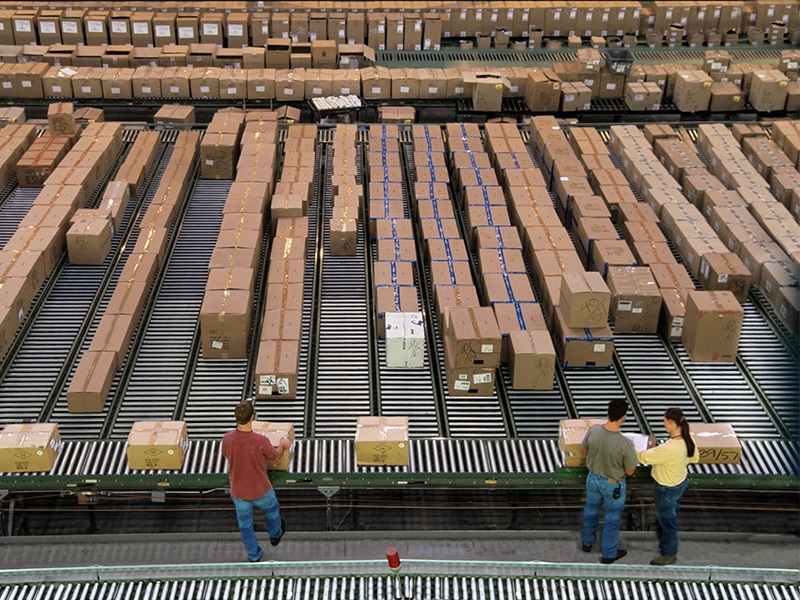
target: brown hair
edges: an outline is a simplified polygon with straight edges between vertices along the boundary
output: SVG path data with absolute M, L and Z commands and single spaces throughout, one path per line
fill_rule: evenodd
M 665 411 L 664 418 L 674 421 L 680 428 L 682 437 L 686 445 L 687 450 L 687 454 L 689 457 L 693 456 L 695 449 L 695 443 L 690 434 L 690 427 L 682 410 L 676 407 L 672 407 Z
M 249 423 L 254 413 L 253 404 L 249 401 L 242 401 L 235 409 L 235 416 L 237 424 L 243 425 Z

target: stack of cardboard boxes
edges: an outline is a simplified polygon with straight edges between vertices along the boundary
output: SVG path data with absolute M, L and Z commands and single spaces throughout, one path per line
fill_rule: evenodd
M 105 404 L 115 372 L 121 367 L 134 331 L 142 313 L 157 272 L 163 265 L 167 247 L 169 231 L 179 207 L 183 201 L 199 145 L 199 135 L 195 133 L 180 133 L 176 140 L 173 153 L 151 203 L 140 221 L 132 252 L 127 259 L 88 351 L 82 355 L 67 391 L 67 399 L 70 412 L 101 412 Z M 73 153 L 96 128 L 95 144 L 102 144 L 107 156 L 116 156 L 122 142 L 120 125 L 116 123 L 99 123 L 88 126 Z M 129 156 L 126 162 L 154 156 L 153 145 L 158 139 L 144 136 L 136 153 Z M 109 201 L 122 202 L 128 191 L 120 191 L 125 185 L 112 182 L 108 191 Z M 135 173 L 139 167 L 128 167 L 124 172 Z
M 358 167 L 359 158 L 356 148 L 356 127 L 352 125 L 340 125 L 334 133 L 334 142 L 331 148 L 333 152 L 333 169 L 331 174 L 333 191 L 331 217 L 329 222 L 330 236 L 330 254 L 336 256 L 356 256 L 358 241 L 358 231 L 361 224 L 363 189 Z
M 302 329 L 302 310 L 304 299 L 304 281 L 309 223 L 306 214 L 315 176 L 316 126 L 296 125 L 289 128 L 284 148 L 283 167 L 272 200 L 272 224 L 275 231 L 268 268 L 266 303 L 256 362 L 255 385 L 257 398 L 296 397 Z

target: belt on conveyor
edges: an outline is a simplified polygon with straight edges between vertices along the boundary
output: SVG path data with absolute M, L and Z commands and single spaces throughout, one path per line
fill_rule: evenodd
M 408 474 L 413 475 L 468 474 L 490 475 L 509 474 L 522 475 L 553 474 L 563 467 L 562 456 L 555 440 L 513 439 L 488 440 L 430 439 L 411 440 L 409 446 L 410 463 L 408 467 L 360 467 L 356 465 L 353 439 L 315 439 L 295 442 L 295 454 L 288 473 L 293 474 Z M 106 441 L 67 441 L 51 472 L 24 474 L 35 477 L 62 476 L 66 477 L 121 476 L 138 474 L 169 475 L 224 475 L 227 463 L 221 453 L 219 440 L 190 440 L 181 471 L 135 471 L 128 467 L 125 440 Z M 740 465 L 690 465 L 690 472 L 701 474 L 795 476 L 800 473 L 797 444 L 789 442 L 766 440 L 742 440 L 743 451 Z M 4 477 L 15 478 L 21 474 L 7 473 Z M 583 473 L 576 469 L 575 476 Z

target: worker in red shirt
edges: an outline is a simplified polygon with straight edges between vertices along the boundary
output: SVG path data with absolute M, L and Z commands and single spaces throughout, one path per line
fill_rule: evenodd
M 225 434 L 222 441 L 222 453 L 228 460 L 228 472 L 232 497 L 236 510 L 241 536 L 250 562 L 259 562 L 262 558 L 263 552 L 256 539 L 253 523 L 253 505 L 264 511 L 266 524 L 272 546 L 278 546 L 286 528 L 285 521 L 281 518 L 279 504 L 267 474 L 267 461 L 277 460 L 291 444 L 290 440 L 282 438 L 277 449 L 266 436 L 253 432 L 251 423 L 256 419 L 252 401 L 240 402 L 235 409 L 236 429 Z

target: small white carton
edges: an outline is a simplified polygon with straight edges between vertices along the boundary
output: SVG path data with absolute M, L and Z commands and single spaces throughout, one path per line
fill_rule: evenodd
M 388 368 L 422 368 L 424 363 L 425 347 L 425 338 L 423 321 L 421 313 L 385 313 L 385 319 L 386 329 L 385 333 L 386 347 L 386 364 Z

